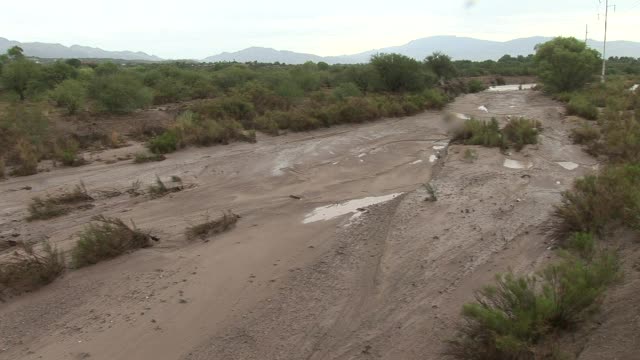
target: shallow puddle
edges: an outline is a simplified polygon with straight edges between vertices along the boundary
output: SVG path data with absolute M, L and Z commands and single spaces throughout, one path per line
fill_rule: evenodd
M 520 161 L 509 159 L 505 159 L 503 165 L 504 167 L 512 169 L 521 169 L 530 168 L 534 165 L 530 163 L 524 163 Z
M 509 91 L 526 90 L 532 89 L 537 84 L 524 84 L 520 85 L 509 85 L 493 86 L 486 90 L 488 91 L 493 92 Z
M 402 194 L 403 193 L 395 193 L 376 197 L 369 197 L 351 200 L 338 204 L 333 204 L 316 208 L 310 213 L 306 215 L 303 221 L 304 224 L 313 223 L 313 222 L 330 220 L 343 215 L 351 213 L 360 212 L 358 209 L 389 201 Z
M 578 164 L 571 162 L 558 162 L 556 163 L 565 169 L 571 171 L 576 169 L 580 166 Z

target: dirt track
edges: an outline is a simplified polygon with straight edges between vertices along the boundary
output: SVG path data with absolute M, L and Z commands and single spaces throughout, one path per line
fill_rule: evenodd
M 71 247 L 73 236 L 97 213 L 134 220 L 139 227 L 152 230 L 161 240 L 155 247 L 71 273 L 42 290 L 0 304 L 0 358 L 13 359 L 203 359 L 432 359 L 439 358 L 445 341 L 451 334 L 462 303 L 471 299 L 473 290 L 507 268 L 524 272 L 533 270 L 551 254 L 538 230 L 573 179 L 592 170 L 597 163 L 568 140 L 568 129 L 575 125 L 562 116 L 562 106 L 531 90 L 466 95 L 453 103 L 448 111 L 484 118 L 523 115 L 543 122 L 542 143 L 506 157 L 496 149 L 476 148 L 478 159 L 474 164 L 464 160 L 461 146 L 443 148 L 447 130 L 441 112 L 428 112 L 412 117 L 275 137 L 260 137 L 258 143 L 185 150 L 172 155 L 164 162 L 138 165 L 125 161 L 110 165 L 98 162 L 79 168 L 58 170 L 26 178 L 13 178 L 0 184 L 3 207 L 0 234 L 19 233 L 21 239 L 47 237 L 64 249 Z M 113 188 L 124 191 L 135 179 L 150 184 L 157 175 L 164 179 L 179 175 L 189 189 L 161 199 L 131 198 L 125 195 L 97 200 L 93 209 L 52 220 L 27 224 L 23 221 L 29 198 L 72 186 L 82 180 L 92 193 Z M 347 215 L 324 221 L 302 223 L 316 208 L 348 200 L 403 192 L 402 196 L 372 207 L 355 219 Z M 243 216 L 235 229 L 206 243 L 185 241 L 184 229 L 228 208 Z M 425 203 L 426 191 L 423 186 L 433 175 L 439 201 Z M 138 145 L 98 155 L 103 159 L 138 151 Z M 505 159 L 518 160 L 523 169 L 505 168 Z M 572 162 L 581 166 L 569 171 L 556 162 Z M 490 112 L 477 110 L 483 104 Z

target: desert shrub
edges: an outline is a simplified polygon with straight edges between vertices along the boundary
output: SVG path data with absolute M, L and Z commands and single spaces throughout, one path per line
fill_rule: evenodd
M 580 116 L 586 119 L 592 120 L 596 120 L 598 117 L 598 110 L 585 96 L 579 95 L 574 95 L 571 99 L 567 105 L 567 113 L 570 115 L 575 115 Z
M 603 130 L 602 140 L 603 144 L 601 151 L 605 154 L 615 163 L 623 163 L 625 162 L 636 163 L 640 162 L 640 117 L 635 116 L 628 112 L 617 112 L 615 115 L 611 114 L 607 114 Z
M 517 119 L 513 119 L 508 122 L 502 130 L 505 140 L 509 146 L 513 146 L 519 152 L 526 144 L 537 144 L 539 130 L 542 126 L 538 121 L 521 118 Z
M 372 120 L 380 117 L 380 114 L 376 105 L 372 100 L 365 98 L 348 98 L 347 100 L 337 105 L 336 110 L 336 123 L 358 123 Z
M 596 73 L 599 67 L 600 62 L 600 58 L 599 54 L 596 50 L 588 48 L 585 43 L 574 38 L 568 38 L 558 37 L 553 40 L 536 47 L 535 61 L 538 69 L 538 76 L 547 90 L 554 93 L 558 92 L 575 90 L 581 87 L 590 80 Z
M 64 255 L 56 249 L 48 242 L 44 242 L 41 250 L 36 250 L 33 245 L 24 243 L 19 243 L 19 248 L 8 261 L 0 264 L 0 301 L 3 295 L 16 295 L 21 293 L 35 290 L 54 281 L 58 277 L 63 274 L 65 267 Z
M 147 142 L 146 146 L 152 153 L 157 154 L 165 154 L 173 152 L 178 149 L 178 138 L 175 132 L 176 131 L 168 130 L 163 133 L 153 138 Z
M 157 153 L 147 154 L 149 153 L 137 153 L 134 159 L 134 163 L 140 164 L 141 163 L 153 162 L 157 162 L 165 160 L 166 158 L 163 154 Z
M 478 156 L 477 151 L 476 151 L 472 149 L 465 149 L 465 151 L 463 155 L 463 159 L 468 162 L 472 163 L 476 161 L 478 158 Z
M 19 141 L 16 147 L 17 153 L 17 165 L 13 168 L 12 175 L 17 176 L 27 176 L 35 174 L 38 172 L 38 157 L 36 153 L 36 148 L 29 142 L 25 140 L 19 140 Z
M 422 111 L 421 107 L 417 106 L 414 102 L 406 101 L 401 104 L 404 114 L 409 115 L 414 115 L 421 112 Z
M 500 130 L 497 120 L 494 118 L 489 122 L 473 119 L 465 121 L 461 129 L 459 129 L 454 133 L 453 140 L 454 141 L 460 142 L 466 145 L 480 145 L 488 147 L 505 147 L 506 143 Z
M 495 83 L 497 86 L 501 86 L 506 85 L 506 82 L 504 78 L 505 77 L 499 76 L 495 78 Z
M 567 250 L 583 259 L 588 261 L 592 260 L 596 252 L 596 244 L 594 235 L 591 233 L 578 232 L 572 234 L 567 240 L 563 242 L 563 245 Z
M 217 120 L 222 119 L 233 119 L 241 122 L 245 128 L 253 128 L 253 119 L 256 115 L 253 104 L 238 96 L 233 96 L 231 97 L 224 97 L 211 100 L 200 103 L 192 107 L 193 112 L 198 114 L 205 118 L 209 118 Z
M 137 109 L 150 105 L 153 97 L 152 91 L 149 88 L 145 87 L 139 79 L 131 73 L 125 72 L 117 72 L 113 74 L 96 77 L 90 87 L 90 96 L 95 99 L 99 110 L 104 112 L 120 114 L 121 113 L 129 113 Z
M 207 219 L 204 223 L 192 226 L 187 228 L 186 235 L 188 240 L 200 239 L 204 240 L 211 236 L 227 231 L 235 225 L 240 217 L 232 212 L 230 211 L 224 211 L 221 216 L 213 220 Z
M 65 108 L 68 114 L 74 114 L 80 109 L 81 109 L 85 102 L 87 91 L 83 83 L 77 80 L 71 79 L 63 81 L 52 90 L 49 97 L 55 102 L 57 106 Z
M 26 221 L 42 220 L 60 216 L 69 212 L 73 209 L 73 205 L 93 201 L 93 198 L 89 195 L 87 190 L 83 183 L 78 184 L 80 185 L 76 185 L 72 191 L 67 191 L 57 196 L 53 197 L 50 196 L 44 199 L 37 197 L 33 198 L 28 208 L 29 214 Z
M 423 107 L 427 109 L 440 109 L 444 108 L 448 101 L 447 97 L 441 90 L 437 89 L 427 89 L 421 93 L 422 97 L 424 101 Z
M 0 158 L 0 179 L 3 179 L 5 176 L 6 171 L 5 167 L 5 163 L 4 159 Z
M 486 86 L 480 80 L 476 79 L 473 79 L 467 83 L 467 88 L 470 93 L 477 93 L 482 91 L 486 89 Z
M 172 178 L 172 184 L 168 187 L 157 175 L 155 183 L 149 186 L 148 191 L 149 195 L 153 198 L 159 198 L 169 194 L 182 191 L 184 188 L 182 184 L 182 180 L 178 177 Z
M 352 82 L 344 83 L 337 86 L 332 92 L 333 97 L 339 100 L 343 100 L 350 97 L 358 97 L 363 95 L 360 89 L 356 84 Z
M 562 194 L 562 204 L 556 208 L 554 215 L 557 221 L 554 225 L 554 234 L 556 238 L 564 239 L 574 232 L 587 232 L 597 234 L 601 234 L 612 225 L 622 225 L 636 229 L 640 228 L 640 190 L 637 185 L 640 181 L 640 165 L 630 164 L 626 165 L 612 166 L 597 175 L 591 175 L 577 180 L 572 189 Z
M 559 263 L 550 265 L 537 276 L 516 276 L 512 274 L 497 275 L 496 284 L 484 287 L 476 293 L 476 301 L 464 305 L 462 315 L 464 320 L 455 339 L 449 343 L 448 354 L 460 359 L 495 360 L 531 359 L 534 355 L 533 346 L 555 331 L 570 328 L 597 306 L 608 285 L 618 278 L 619 266 L 616 258 L 610 254 L 602 254 L 589 262 L 569 255 Z
M 90 224 L 80 233 L 80 237 L 75 246 L 71 252 L 72 263 L 75 268 L 79 268 L 97 263 L 101 261 L 113 258 L 132 250 L 151 246 L 151 242 L 152 238 L 149 234 L 138 229 L 134 225 L 131 227 L 127 226 L 121 219 L 99 216 L 92 219 L 96 222 Z
M 457 74 L 457 70 L 453 62 L 450 57 L 440 52 L 434 52 L 433 54 L 428 56 L 425 60 L 425 63 L 430 70 L 437 76 L 439 80 L 445 80 L 453 78 Z
M 271 135 L 275 136 L 279 135 L 279 127 L 277 122 L 273 118 L 270 114 L 265 114 L 260 116 L 255 119 L 255 127 L 259 130 Z
M 575 128 L 571 130 L 571 138 L 575 144 L 589 145 L 597 141 L 600 137 L 600 132 L 597 128 L 587 124 L 583 125 L 583 126 Z
M 377 54 L 371 57 L 370 63 L 378 73 L 386 90 L 394 92 L 405 91 L 419 91 L 424 89 L 426 85 L 426 79 L 420 63 L 414 59 L 403 55 L 391 53 L 393 54 Z

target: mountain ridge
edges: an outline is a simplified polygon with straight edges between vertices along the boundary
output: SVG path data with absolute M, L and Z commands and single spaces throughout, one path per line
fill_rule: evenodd
M 373 49 L 358 53 L 335 56 L 322 56 L 313 54 L 255 46 L 247 48 L 234 52 L 224 52 L 195 61 L 214 62 L 227 61 L 272 63 L 277 62 L 289 64 L 301 64 L 308 61 L 317 62 L 323 61 L 332 64 L 343 64 L 364 63 L 368 62 L 371 56 L 377 53 L 398 53 L 421 60 L 435 51 L 441 51 L 456 60 L 471 60 L 475 61 L 496 60 L 507 54 L 513 56 L 533 54 L 536 45 L 552 39 L 551 37 L 538 36 L 502 41 L 485 40 L 468 37 L 462 37 L 446 35 L 439 35 L 412 40 L 402 45 Z M 0 37 L 0 54 L 13 46 L 18 46 L 22 47 L 26 55 L 43 58 L 95 58 L 157 62 L 165 59 L 139 51 L 109 51 L 94 47 L 78 45 L 66 46 L 55 43 L 33 42 L 19 42 Z M 622 40 L 607 42 L 607 56 L 628 56 L 640 59 L 640 43 Z M 602 42 L 589 39 L 588 45 L 598 50 L 602 49 Z
M 20 46 L 24 51 L 27 56 L 43 58 L 59 58 L 63 59 L 70 58 L 101 58 L 125 60 L 152 61 L 159 61 L 164 60 L 159 57 L 139 51 L 114 51 L 104 50 L 100 48 L 78 45 L 73 45 L 68 47 L 58 43 L 30 42 L 22 42 L 9 40 L 0 36 L 0 53 L 4 53 L 8 49 L 14 46 Z

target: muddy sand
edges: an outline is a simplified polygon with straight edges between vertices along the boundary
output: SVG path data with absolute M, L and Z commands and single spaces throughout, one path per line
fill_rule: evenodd
M 1 215 L 0 235 L 17 240 L 48 239 L 62 249 L 69 249 L 91 217 L 99 214 L 131 220 L 161 240 L 152 247 L 67 274 L 42 290 L 0 302 L 0 359 L 369 359 L 440 359 L 445 340 L 452 336 L 462 303 L 473 299 L 473 290 L 491 281 L 495 274 L 509 269 L 519 272 L 531 272 L 552 255 L 540 229 L 574 178 L 596 170 L 598 163 L 569 141 L 569 131 L 576 121 L 563 116 L 563 106 L 532 90 L 484 92 L 460 97 L 446 109 L 450 112 L 483 119 L 525 116 L 543 122 L 541 144 L 527 147 L 521 153 L 503 154 L 497 149 L 449 145 L 444 112 L 426 112 L 415 116 L 274 137 L 260 136 L 257 143 L 181 150 L 160 163 L 134 164 L 129 160 L 112 163 L 107 160 L 140 151 L 141 144 L 93 155 L 92 164 L 0 182 Z M 29 199 L 70 189 L 81 180 L 95 199 L 93 208 L 45 221 L 25 222 Z M 205 241 L 187 241 L 184 229 L 229 209 L 242 216 L 234 229 Z M 186 190 L 153 200 L 124 193 L 136 180 L 147 186 L 156 180 L 180 176 Z M 437 201 L 428 201 L 427 182 L 436 190 Z M 467 148 L 477 151 L 475 163 L 464 157 Z M 111 197 L 106 194 L 115 190 L 124 194 Z

